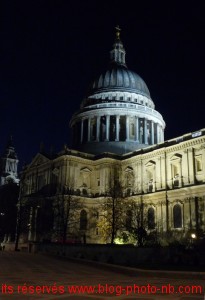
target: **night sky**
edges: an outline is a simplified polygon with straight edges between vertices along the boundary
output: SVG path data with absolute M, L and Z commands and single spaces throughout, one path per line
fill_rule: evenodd
M 198 130 L 205 127 L 205 78 L 204 73 L 205 40 L 204 1 L 149 1 L 96 1 L 71 1 L 67 0 L 45 1 L 41 0 L 15 1 L 3 0 L 0 5 L 1 22 L 0 29 L 0 151 L 3 152 L 9 135 L 12 134 L 16 150 L 21 164 L 25 162 L 29 163 L 38 151 L 40 143 L 43 141 L 48 152 L 52 145 L 56 151 L 60 151 L 65 143 L 70 145 L 69 121 L 74 112 L 78 109 L 90 83 L 108 65 L 109 55 L 115 36 L 114 28 L 118 23 L 121 28 L 121 38 L 126 51 L 126 60 L 128 68 L 139 74 L 145 81 L 149 89 L 157 110 L 161 113 L 166 123 L 165 139 L 173 138 L 189 132 Z

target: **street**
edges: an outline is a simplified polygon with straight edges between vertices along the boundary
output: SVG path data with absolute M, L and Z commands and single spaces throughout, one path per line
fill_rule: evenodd
M 205 283 L 203 279 L 195 279 L 190 273 L 190 278 L 182 280 L 183 276 L 170 275 L 165 278 L 158 276 L 157 271 L 151 276 L 144 276 L 123 274 L 123 271 L 115 271 L 97 266 L 91 266 L 88 264 L 80 264 L 64 259 L 46 256 L 41 254 L 35 254 L 19 252 L 8 252 L 0 251 L 0 264 L 1 268 L 0 277 L 1 284 L 0 299 L 28 300 L 29 299 L 48 299 L 52 300 L 59 299 L 67 299 L 72 300 L 85 299 L 89 300 L 98 299 L 111 299 L 115 298 L 119 299 L 158 300 L 164 299 L 177 300 L 200 300 L 204 299 L 204 291 L 200 294 L 192 293 L 192 286 L 201 286 L 205 287 Z M 183 286 L 182 287 L 179 293 L 179 286 Z M 164 286 L 162 294 L 162 285 Z M 141 294 L 137 293 L 139 290 Z

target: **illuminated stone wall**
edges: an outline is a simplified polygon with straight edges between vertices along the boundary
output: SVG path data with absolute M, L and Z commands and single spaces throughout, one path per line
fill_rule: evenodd
M 94 242 L 101 243 L 102 239 L 99 231 L 91 226 L 91 224 L 96 216 L 92 212 L 101 209 L 101 205 L 107 194 L 113 174 L 113 169 L 117 166 L 120 171 L 120 180 L 123 186 L 125 203 L 131 199 L 136 202 L 144 202 L 144 216 L 147 217 L 149 208 L 152 208 L 154 213 L 154 228 L 150 230 L 147 227 L 148 232 L 154 231 L 160 233 L 171 231 L 185 235 L 191 230 L 198 231 L 205 231 L 205 130 L 201 130 L 199 136 L 194 137 L 194 134 L 188 134 L 181 137 L 167 141 L 154 147 L 150 147 L 122 156 L 107 154 L 96 156 L 67 149 L 65 149 L 54 159 L 50 159 L 42 154 L 38 154 L 24 171 L 22 175 L 21 187 L 22 193 L 22 201 L 28 202 L 35 196 L 40 199 L 41 196 L 39 192 L 46 186 L 55 185 L 56 189 L 54 193 L 50 198 L 54 198 L 60 195 L 66 195 L 66 188 L 72 188 L 73 197 L 82 203 L 81 211 L 83 208 L 87 213 L 87 217 L 88 221 L 86 230 L 80 231 L 80 210 L 76 215 L 76 230 L 81 237 L 86 233 L 86 242 Z

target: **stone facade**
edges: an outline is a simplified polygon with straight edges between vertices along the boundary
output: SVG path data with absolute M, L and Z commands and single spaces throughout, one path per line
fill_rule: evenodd
M 65 148 L 56 158 L 50 158 L 40 152 L 28 167 L 23 171 L 21 184 L 22 188 L 22 203 L 30 201 L 30 206 L 32 217 L 37 217 L 37 213 L 41 210 L 40 204 L 42 199 L 46 198 L 46 202 L 59 197 L 68 197 L 66 190 L 72 183 L 72 196 L 74 201 L 80 201 L 83 206 L 76 211 L 75 218 L 76 222 L 73 234 L 80 240 L 86 233 L 86 242 L 93 243 L 103 243 L 100 231 L 92 224 L 97 224 L 97 214 L 93 215 L 93 209 L 101 210 L 101 205 L 109 192 L 110 178 L 112 181 L 113 169 L 117 166 L 120 171 L 120 179 L 122 183 L 124 195 L 125 212 L 127 208 L 126 205 L 131 199 L 137 203 L 144 202 L 144 216 L 155 218 L 153 228 L 149 229 L 147 223 L 145 226 L 148 232 L 164 233 L 171 230 L 184 236 L 191 230 L 201 232 L 205 231 L 205 129 L 196 133 L 192 133 L 140 150 L 121 156 L 110 154 L 104 154 L 96 156 L 79 152 Z M 86 213 L 86 226 L 81 229 L 81 211 Z M 30 229 L 29 235 L 33 241 L 37 224 Z M 44 187 L 55 187 L 55 192 L 44 192 Z M 46 236 L 40 235 L 41 241 Z M 72 237 L 72 232 L 68 233 Z M 153 215 L 149 216 L 150 211 Z

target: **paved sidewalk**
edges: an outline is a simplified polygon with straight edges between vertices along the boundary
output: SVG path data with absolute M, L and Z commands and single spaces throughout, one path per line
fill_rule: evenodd
M 1 285 L 0 296 L 0 300 L 5 299 L 24 300 L 42 300 L 46 299 L 55 300 L 61 299 L 76 300 L 80 299 L 95 300 L 107 300 L 115 298 L 121 300 L 127 299 L 150 300 L 159 300 L 163 299 L 178 300 L 205 300 L 204 294 L 182 294 L 176 293 L 179 286 L 187 286 L 188 289 L 193 285 L 199 285 L 205 287 L 205 279 L 194 278 L 190 272 L 190 278 L 182 278 L 175 273 L 175 278 L 164 278 L 162 275 L 158 277 L 158 272 L 152 273 L 152 276 L 148 273 L 141 276 L 140 273 L 129 273 L 127 268 L 116 268 L 112 266 L 111 270 L 105 266 L 97 264 L 93 265 L 85 263 L 81 264 L 73 261 L 37 254 L 33 254 L 17 252 L 0 252 L 0 279 Z M 172 286 L 176 289 L 174 294 L 162 294 L 157 291 L 157 294 L 133 294 L 134 285 L 146 287 L 146 292 L 148 285 L 160 289 L 163 285 Z M 96 286 L 95 292 L 89 292 L 74 294 L 69 293 L 68 285 L 70 288 L 72 285 L 77 286 Z M 43 286 L 49 289 L 56 286 L 57 290 L 54 288 L 52 293 L 49 294 L 48 290 L 38 293 L 29 294 L 26 290 L 25 286 L 30 286 L 34 288 L 37 286 Z M 59 286 L 63 286 L 66 291 L 62 294 L 59 293 Z M 21 286 L 19 293 L 18 292 L 18 286 Z M 104 287 L 104 293 L 101 291 Z M 100 290 L 96 288 L 100 286 Z

